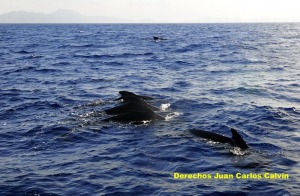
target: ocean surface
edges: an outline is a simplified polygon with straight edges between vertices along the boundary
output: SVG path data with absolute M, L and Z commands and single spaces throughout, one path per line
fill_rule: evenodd
M 224 194 L 239 195 L 296 195 L 300 193 L 300 131 L 300 24 L 281 24 L 91 24 L 0 24 L 0 195 L 220 195 Z M 159 113 L 168 119 L 140 125 L 101 122 L 108 117 L 102 110 L 121 104 L 115 100 L 122 89 L 154 97 L 150 104 L 161 108 Z M 202 129 L 230 137 L 230 128 L 236 128 L 251 148 L 242 152 L 228 145 L 216 143 L 193 136 L 189 129 Z M 211 174 L 212 179 L 174 179 L 174 173 L 187 174 Z M 265 179 L 264 173 L 288 174 L 289 179 Z M 215 173 L 234 174 L 234 179 L 213 179 Z M 235 173 L 248 174 L 248 179 L 237 179 Z M 154 41 L 152 36 L 159 36 L 167 39 Z M 253 174 L 262 176 L 261 180 L 254 178 Z

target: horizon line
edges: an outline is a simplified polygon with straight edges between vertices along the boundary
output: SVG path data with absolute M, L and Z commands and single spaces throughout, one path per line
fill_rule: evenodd
M 20 24 L 18 25 L 27 24 L 58 24 L 56 25 L 62 24 L 60 25 L 67 24 L 130 24 L 128 25 L 133 24 L 284 24 L 291 24 L 300 23 L 300 22 L 294 22 L 288 21 L 284 22 L 278 21 L 271 21 L 265 22 L 267 21 L 259 22 L 250 21 L 244 22 L 234 22 L 230 21 L 232 22 L 98 22 L 100 23 L 94 22 L 83 22 L 85 23 L 79 22 L 43 22 L 39 23 L 33 22 L 0 22 L 0 24 Z

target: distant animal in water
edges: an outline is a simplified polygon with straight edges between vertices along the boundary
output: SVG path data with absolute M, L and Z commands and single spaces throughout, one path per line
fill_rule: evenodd
M 191 133 L 196 136 L 207 139 L 217 142 L 224 143 L 228 143 L 233 146 L 238 147 L 242 149 L 246 149 L 249 148 L 249 147 L 244 140 L 240 135 L 235 129 L 231 128 L 230 130 L 232 134 L 232 136 L 231 138 L 214 133 L 206 131 L 193 129 L 194 130 L 190 130 Z
M 160 40 L 168 40 L 166 38 L 155 36 L 153 36 L 153 40 L 157 41 Z
M 135 94 L 131 92 L 127 91 L 119 91 L 119 94 L 122 96 L 118 98 L 113 101 L 121 100 L 121 99 L 125 102 L 130 102 L 128 101 L 137 100 L 134 98 L 139 98 L 145 100 L 153 100 L 154 98 L 148 96 L 138 95 Z

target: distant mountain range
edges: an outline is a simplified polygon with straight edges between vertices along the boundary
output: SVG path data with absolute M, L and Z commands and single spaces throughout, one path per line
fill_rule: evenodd
M 0 23 L 125 23 L 140 22 L 138 21 L 131 21 L 129 20 L 110 17 L 100 16 L 90 16 L 92 17 L 85 16 L 73 11 L 67 10 L 59 10 L 49 14 L 31 12 L 21 11 L 15 11 L 7 13 L 0 15 Z

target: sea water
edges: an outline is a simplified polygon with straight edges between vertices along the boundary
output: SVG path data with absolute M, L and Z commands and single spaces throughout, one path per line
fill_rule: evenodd
M 226 194 L 246 195 L 295 195 L 300 192 L 299 144 L 300 138 L 300 24 L 280 24 L 5 24 L 0 24 L 0 195 L 210 195 Z M 168 118 L 164 121 L 152 122 L 140 125 L 101 122 L 108 116 L 102 111 L 120 104 L 114 100 L 121 89 L 154 97 L 150 104 L 160 108 L 159 114 Z M 202 129 L 230 137 L 230 127 L 236 128 L 251 148 L 245 152 L 227 145 L 197 138 L 190 133 L 188 129 Z M 162 37 L 166 40 L 153 40 L 153 36 Z M 276 178 L 265 178 L 272 173 Z M 277 178 L 286 174 L 289 178 Z M 215 178 L 216 173 L 223 178 Z

